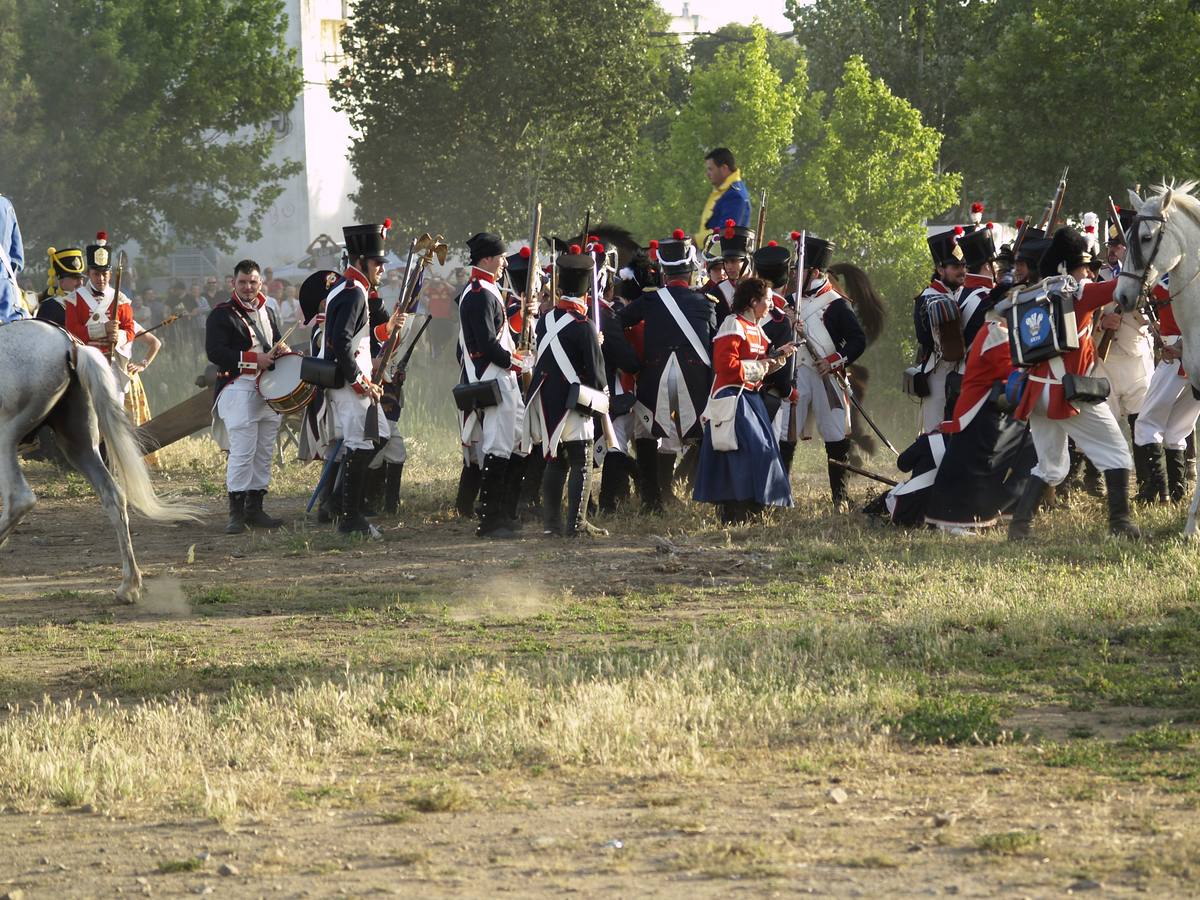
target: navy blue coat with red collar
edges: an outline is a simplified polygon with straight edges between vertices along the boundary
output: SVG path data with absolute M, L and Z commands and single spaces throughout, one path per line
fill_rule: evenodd
M 239 303 L 231 298 L 213 309 L 206 319 L 206 356 L 218 369 L 218 376 L 215 387 L 215 395 L 242 374 L 252 374 L 258 371 L 257 354 L 251 351 L 255 341 L 247 316 Z M 266 307 L 271 332 L 268 336 L 274 346 L 281 340 L 281 330 L 274 310 Z

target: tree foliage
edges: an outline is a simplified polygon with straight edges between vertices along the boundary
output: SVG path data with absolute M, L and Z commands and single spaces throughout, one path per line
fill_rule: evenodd
M 972 188 L 1016 214 L 1039 213 L 1052 194 L 1064 164 L 1071 164 L 1067 210 L 1102 210 L 1108 194 L 1120 198 L 1128 186 L 1200 175 L 1200 87 L 1194 78 L 1194 61 L 1200 54 L 1200 14 L 1189 0 L 1162 0 L 1152 3 L 1118 0 L 1096 5 L 1074 0 L 1037 0 L 1033 14 L 1011 19 L 988 56 L 967 68 L 963 77 L 965 173 Z
M 602 211 L 626 190 L 641 131 L 665 106 L 672 73 L 679 70 L 683 54 L 678 45 L 644 40 L 645 31 L 664 29 L 666 16 L 652 0 L 485 0 L 467 5 L 456 0 L 358 0 L 354 23 L 343 38 L 350 59 L 335 95 L 359 133 L 351 158 L 362 188 L 354 197 L 362 216 L 391 215 L 409 226 L 434 228 L 459 239 L 486 227 L 511 236 L 526 228 L 532 200 L 541 198 L 547 223 L 564 231 L 579 230 L 585 210 Z
M 942 161 L 944 168 L 958 168 L 963 162 L 958 150 L 959 120 L 963 111 L 959 78 L 967 62 L 990 51 L 996 26 L 1010 18 L 1021 16 L 1032 0 L 816 0 L 812 3 L 788 0 L 788 15 L 795 24 L 797 36 L 808 57 L 814 88 L 832 95 L 847 61 L 856 55 L 869 61 L 873 73 L 884 80 L 891 92 L 913 104 L 926 124 L 936 127 L 946 138 Z
M 299 71 L 284 41 L 286 23 L 282 0 L 109 0 L 0 0 L 0 68 L 4 85 L 13 86 L 23 99 L 13 115 L 10 97 L 0 100 L 0 181 L 16 206 L 28 240 L 48 242 L 83 239 L 102 227 L 116 240 L 136 238 L 149 250 L 160 249 L 167 240 L 198 241 L 228 249 L 237 237 L 257 238 L 262 217 L 293 167 L 269 163 L 275 137 L 266 124 L 292 106 L 302 86 Z

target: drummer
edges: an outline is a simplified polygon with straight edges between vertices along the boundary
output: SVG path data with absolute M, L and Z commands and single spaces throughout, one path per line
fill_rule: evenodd
M 257 378 L 278 357 L 291 351 L 281 340 L 277 314 L 267 306 L 260 266 L 254 260 L 244 259 L 234 267 L 232 298 L 216 306 L 206 319 L 206 350 L 209 360 L 218 367 L 213 434 L 228 455 L 226 476 L 230 517 L 224 533 L 240 534 L 250 527 L 277 528 L 284 523 L 263 511 L 263 500 L 269 484 L 272 457 L 282 416 L 270 407 L 257 390 Z

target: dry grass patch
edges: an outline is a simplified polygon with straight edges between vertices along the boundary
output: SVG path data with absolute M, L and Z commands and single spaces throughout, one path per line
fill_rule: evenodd
M 736 840 L 732 841 L 708 841 L 687 846 L 675 856 L 674 868 L 714 878 L 763 878 L 783 875 L 791 862 L 790 851 L 781 845 L 752 840 Z

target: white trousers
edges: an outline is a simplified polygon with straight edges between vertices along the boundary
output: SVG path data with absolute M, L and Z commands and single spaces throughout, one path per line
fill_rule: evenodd
M 395 423 L 388 423 L 392 430 L 385 445 L 375 456 L 371 463 L 370 468 L 377 469 L 386 464 L 403 464 L 407 459 L 406 447 L 403 436 L 394 431 Z
M 1049 385 L 1031 382 L 1030 389 L 1042 388 L 1042 393 L 1029 419 L 1030 431 L 1038 461 L 1030 474 L 1053 486 L 1063 482 L 1069 471 L 1068 438 L 1073 439 L 1080 451 L 1102 472 L 1114 469 L 1132 469 L 1133 461 L 1125 439 L 1109 406 L 1105 403 L 1078 405 L 1079 415 L 1065 419 L 1051 419 L 1046 416 Z
M 1162 443 L 1166 449 L 1184 449 L 1187 436 L 1192 432 L 1200 415 L 1200 402 L 1193 398 L 1188 377 L 1179 377 L 1180 361 L 1175 360 L 1159 364 L 1153 373 L 1145 399 L 1134 429 L 1134 443 L 1139 446 Z
M 1111 390 L 1107 402 L 1116 418 L 1140 414 L 1153 369 L 1152 357 L 1140 355 L 1135 356 L 1117 355 L 1115 348 L 1107 361 L 1097 359 L 1092 373 L 1093 377 L 1105 377 L 1109 379 Z
M 466 435 L 467 423 L 463 425 L 464 446 L 478 445 L 474 450 L 474 457 L 481 461 L 486 455 L 494 455 L 508 459 L 520 442 L 524 429 L 525 408 L 516 374 L 508 372 L 496 378 L 500 386 L 500 404 L 469 414 L 474 420 L 470 433 Z
M 928 373 L 929 396 L 921 398 L 920 417 L 921 433 L 929 433 L 937 431 L 945 416 L 946 396 L 946 382 L 948 374 L 954 370 L 954 365 L 943 361 L 939 361 L 932 372 Z
M 254 382 L 248 379 L 237 379 L 221 391 L 217 403 L 217 412 L 224 424 L 228 441 L 227 488 L 228 492 L 241 492 L 251 490 L 266 490 L 269 485 L 274 448 L 282 417 L 272 409 L 254 388 Z
M 835 442 L 845 439 L 850 425 L 848 408 L 850 404 L 843 390 L 837 389 L 842 402 L 842 408 L 831 408 L 823 379 L 811 366 L 797 365 L 795 381 L 798 397 L 795 409 L 797 420 L 797 435 L 799 439 L 807 440 L 812 438 L 814 431 L 826 442 Z M 777 412 L 773 423 L 777 439 L 786 442 L 792 413 L 792 404 L 785 398 Z
M 343 439 L 346 450 L 365 450 L 374 448 L 374 441 L 365 437 L 365 428 L 367 413 L 371 405 L 368 397 L 358 394 L 351 386 L 329 390 L 326 395 L 326 401 L 330 406 L 333 429 L 332 440 Z M 389 424 L 381 409 L 377 410 L 379 439 L 384 440 L 390 437 Z

